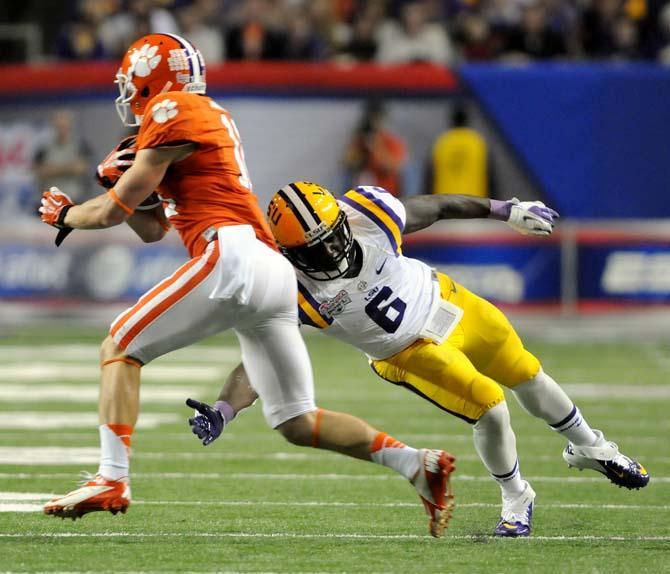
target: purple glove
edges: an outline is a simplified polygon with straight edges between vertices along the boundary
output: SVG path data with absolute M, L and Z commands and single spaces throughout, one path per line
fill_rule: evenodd
M 552 233 L 555 220 L 559 218 L 559 214 L 554 210 L 545 206 L 545 204 L 539 201 L 529 202 L 521 202 L 515 198 L 508 201 L 490 200 L 490 217 L 496 219 L 504 221 L 518 232 L 523 234 L 540 235 L 548 235 Z
M 188 419 L 192 432 L 198 436 L 204 446 L 209 445 L 221 435 L 227 423 L 233 420 L 235 413 L 230 404 L 224 401 L 217 401 L 213 407 L 207 404 L 189 398 L 186 401 L 186 405 L 196 410 L 200 414 Z

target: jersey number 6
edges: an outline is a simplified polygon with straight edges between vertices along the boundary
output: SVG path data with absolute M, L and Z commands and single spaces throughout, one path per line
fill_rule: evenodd
M 365 307 L 365 311 L 368 316 L 387 333 L 395 333 L 399 327 L 403 319 L 406 308 L 406 303 L 398 297 L 386 304 L 384 303 L 394 294 L 389 286 L 384 286 L 377 294 Z M 393 313 L 389 314 L 390 309 Z

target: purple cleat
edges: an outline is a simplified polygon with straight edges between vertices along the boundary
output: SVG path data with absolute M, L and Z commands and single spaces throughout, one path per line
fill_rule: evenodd
M 535 493 L 529 484 L 525 481 L 525 488 L 523 492 L 515 498 L 509 499 L 503 496 L 503 506 L 500 521 L 494 531 L 494 536 L 505 537 L 530 537 L 533 508 Z

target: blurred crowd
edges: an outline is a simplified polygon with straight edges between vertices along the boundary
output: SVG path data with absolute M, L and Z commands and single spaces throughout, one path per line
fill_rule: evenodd
M 228 60 L 272 60 L 412 62 L 425 61 L 451 65 L 464 61 L 593 60 L 658 60 L 670 64 L 670 0 L 70 0 L 59 2 L 47 0 L 26 0 L 21 2 L 0 3 L 0 24 L 36 23 L 43 33 L 44 57 L 65 60 L 117 59 L 131 41 L 148 32 L 178 33 L 185 36 L 200 48 L 209 64 Z M 11 47 L 0 33 L 0 61 L 21 60 L 20 47 Z

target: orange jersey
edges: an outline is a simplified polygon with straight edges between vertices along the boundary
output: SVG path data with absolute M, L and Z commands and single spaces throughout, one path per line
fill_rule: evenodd
M 169 221 L 178 231 L 184 244 L 192 257 L 202 254 L 207 244 L 202 234 L 209 229 L 229 225 L 250 224 L 259 240 L 276 249 L 269 227 L 253 193 L 244 158 L 244 153 L 237 128 L 229 113 L 207 96 L 184 92 L 167 92 L 158 95 L 149 102 L 137 138 L 137 150 L 191 142 L 196 143 L 198 147 L 189 157 L 171 165 L 158 188 Z

